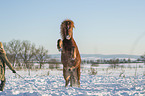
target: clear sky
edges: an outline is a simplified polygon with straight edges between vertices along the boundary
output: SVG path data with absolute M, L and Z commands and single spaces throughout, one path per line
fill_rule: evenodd
M 74 38 L 79 48 L 81 54 L 128 54 L 141 55 L 145 53 L 145 0 L 0 0 L 0 42 L 8 42 L 13 39 L 20 40 L 28 40 L 37 45 L 37 46 L 41 45 L 45 47 L 45 48 L 49 50 L 49 54 L 59 54 L 59 53 L 56 47 L 56 43 L 60 36 L 60 25 L 62 21 L 66 19 L 70 19 L 74 21 L 75 25 L 74 34 Z

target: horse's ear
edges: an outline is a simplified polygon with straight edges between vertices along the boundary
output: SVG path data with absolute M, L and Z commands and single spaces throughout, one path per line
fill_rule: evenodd
M 73 28 L 75 28 L 74 23 L 72 20 L 71 24 L 72 22 Z
M 74 24 L 73 27 L 74 28 L 75 28 Z

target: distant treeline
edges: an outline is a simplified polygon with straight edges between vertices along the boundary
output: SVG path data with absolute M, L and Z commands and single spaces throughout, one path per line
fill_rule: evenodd
M 119 58 L 115 59 L 105 60 L 105 59 L 91 60 L 82 60 L 82 64 L 116 64 L 129 63 L 145 63 L 145 55 L 142 56 L 136 60 L 131 60 L 130 58 L 126 59 L 117 59 Z

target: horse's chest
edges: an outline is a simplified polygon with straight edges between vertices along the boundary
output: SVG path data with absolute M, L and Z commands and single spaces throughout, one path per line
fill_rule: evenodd
M 71 52 L 72 48 L 73 47 L 68 46 L 64 46 L 64 51 L 67 52 Z
M 65 52 L 71 52 L 75 46 L 74 45 L 72 42 L 64 42 L 63 44 L 63 48 Z

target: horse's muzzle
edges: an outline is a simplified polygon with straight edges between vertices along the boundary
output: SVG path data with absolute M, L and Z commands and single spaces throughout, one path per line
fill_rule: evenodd
M 67 35 L 66 38 L 68 40 L 70 40 L 71 36 L 69 35 Z

